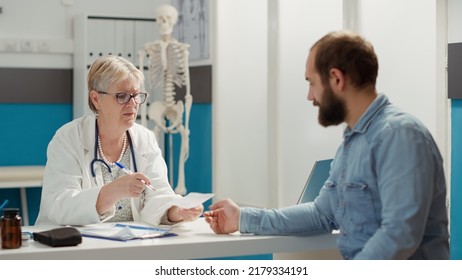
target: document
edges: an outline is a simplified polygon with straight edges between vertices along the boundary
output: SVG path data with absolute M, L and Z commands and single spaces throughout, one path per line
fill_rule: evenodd
M 120 241 L 125 241 L 137 239 L 143 239 L 156 238 L 170 236 L 176 236 L 176 234 L 170 233 L 171 228 L 163 228 L 144 226 L 124 224 L 116 223 L 118 224 L 111 224 L 107 226 L 101 225 L 92 225 L 79 228 L 82 236 Z
M 192 192 L 183 197 L 178 197 L 174 199 L 171 203 L 172 206 L 176 206 L 187 209 L 196 207 L 200 205 L 215 196 L 215 194 L 211 193 L 200 193 Z

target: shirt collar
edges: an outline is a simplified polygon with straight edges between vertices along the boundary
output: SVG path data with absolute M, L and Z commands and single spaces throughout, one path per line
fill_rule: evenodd
M 93 115 L 85 115 L 83 121 L 83 125 L 81 126 L 85 129 L 82 129 L 82 145 L 85 150 L 94 152 L 93 151 L 96 139 L 95 136 L 95 123 L 96 117 Z
M 347 127 L 344 132 L 344 136 L 348 136 L 353 134 L 356 133 L 365 133 L 377 113 L 381 111 L 383 107 L 390 104 L 389 100 L 387 96 L 383 94 L 379 94 L 375 100 L 371 103 L 365 112 L 360 118 L 353 128 L 354 129 L 349 129 L 351 128 Z

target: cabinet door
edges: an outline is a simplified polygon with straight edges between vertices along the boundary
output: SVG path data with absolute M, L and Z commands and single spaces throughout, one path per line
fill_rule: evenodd
M 114 54 L 123 57 L 132 63 L 136 64 L 135 46 L 134 38 L 135 38 L 135 20 L 114 20 L 115 28 L 115 35 Z
M 116 27 L 115 20 L 99 19 L 88 19 L 87 39 L 86 37 L 87 45 L 87 65 L 91 65 L 96 59 L 110 54 L 117 54 L 113 52 L 117 49 L 116 46 Z

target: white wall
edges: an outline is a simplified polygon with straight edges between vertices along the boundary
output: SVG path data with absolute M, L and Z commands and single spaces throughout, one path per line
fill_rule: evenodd
M 341 0 L 318 1 L 294 0 L 290 1 L 278 1 L 279 5 L 279 55 L 277 63 L 277 78 L 279 82 L 277 98 L 278 110 L 278 140 L 277 147 L 279 152 L 278 169 L 279 178 L 278 183 L 278 206 L 284 206 L 296 203 L 315 160 L 332 158 L 342 138 L 343 127 L 333 127 L 325 128 L 319 125 L 317 118 L 318 114 L 318 108 L 313 106 L 307 99 L 308 91 L 308 84 L 305 78 L 305 71 L 306 61 L 309 49 L 319 38 L 331 31 L 341 29 L 343 21 L 343 6 Z
M 315 159 L 332 157 L 341 138 L 338 128 L 323 129 L 317 123 L 317 110 L 306 100 L 308 87 L 304 75 L 306 58 L 310 46 L 322 35 L 332 30 L 342 28 L 342 1 L 314 1 L 298 0 L 286 1 L 266 0 L 252 1 L 240 0 L 236 1 L 216 1 L 216 20 L 213 103 L 213 162 L 213 185 L 218 197 L 230 197 L 242 204 L 268 207 L 293 204 L 297 199 Z
M 447 98 L 446 79 L 447 20 L 445 0 L 409 0 L 405 1 L 395 0 L 382 1 L 378 0 L 361 1 L 360 8 L 360 32 L 372 42 L 379 58 L 379 74 L 377 84 L 378 91 L 387 94 L 393 103 L 420 119 L 428 128 L 436 140 L 445 160 L 447 174 L 449 174 L 449 131 L 448 127 L 449 117 L 449 103 Z
M 448 42 L 451 43 L 458 43 L 462 42 L 462 1 L 460 0 L 448 0 Z
M 355 4 L 355 1 L 320 1 L 292 0 L 240 1 L 216 1 L 216 37 L 214 71 L 214 112 L 213 117 L 214 145 L 213 154 L 214 160 L 213 185 L 218 197 L 230 197 L 242 204 L 268 207 L 289 205 L 295 203 L 315 159 L 332 157 L 341 140 L 343 127 L 322 129 L 317 122 L 317 110 L 306 99 L 308 87 L 304 80 L 305 62 L 309 47 L 320 37 L 330 31 L 343 28 L 343 3 Z M 373 43 L 379 57 L 380 68 L 377 88 L 388 95 L 392 102 L 421 119 L 434 135 L 445 157 L 447 152 L 447 101 L 445 97 L 445 13 L 446 1 L 421 0 L 397 1 L 370 0 L 358 2 L 358 31 Z
M 369 39 L 375 47 L 379 60 L 380 66 L 377 87 L 378 91 L 386 93 L 392 102 L 416 116 L 426 124 L 432 133 L 436 136 L 437 128 L 437 101 L 445 96 L 445 92 L 437 91 L 437 73 L 446 69 L 437 67 L 438 60 L 444 58 L 437 56 L 438 39 L 437 34 L 437 1 L 431 0 L 410 0 L 406 1 L 394 0 L 383 1 L 379 0 L 361 1 L 361 33 Z
M 266 106 L 268 101 L 267 94 L 267 9 L 268 5 L 266 0 L 247 1 L 243 0 L 215 1 L 215 12 L 215 37 L 213 71 L 213 119 L 212 123 L 213 139 L 213 187 L 219 197 L 231 197 L 242 203 L 257 205 L 266 205 L 268 201 L 266 187 L 268 183 L 267 160 L 267 121 L 268 114 Z
M 18 50 L 23 39 L 29 39 L 33 40 L 44 39 L 50 40 L 57 50 L 56 52 L 45 53 L 29 52 L 5 52 L 1 45 L 0 46 L 0 67 L 39 67 L 62 68 L 72 68 L 73 24 L 74 15 L 80 14 L 143 17 L 154 17 L 155 8 L 161 4 L 170 2 L 166 0 L 134 0 L 130 1 L 118 0 L 101 0 L 97 1 L 87 0 L 75 0 L 71 1 L 55 0 L 23 0 L 19 1 L 13 0 L 2 0 L 0 4 L 4 10 L 0 17 L 0 44 L 13 39 L 18 43 Z M 74 3 L 69 6 L 64 5 L 64 1 Z

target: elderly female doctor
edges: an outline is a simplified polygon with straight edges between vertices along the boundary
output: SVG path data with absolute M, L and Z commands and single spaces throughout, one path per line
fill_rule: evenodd
M 48 146 L 40 209 L 36 224 L 80 225 L 103 222 L 140 221 L 155 225 L 162 223 L 167 224 L 194 220 L 202 214 L 203 206 L 190 209 L 179 208 L 170 204 L 171 200 L 178 196 L 173 191 L 167 180 L 167 168 L 153 132 L 135 122 L 139 105 L 146 101 L 147 94 L 140 91 L 144 82 L 144 74 L 126 60 L 116 56 L 108 56 L 96 60 L 90 68 L 88 76 L 89 106 L 96 115 L 88 115 L 70 122 L 59 129 Z M 127 174 L 117 166 L 116 162 L 130 170 Z M 155 190 L 145 187 L 151 184 Z

